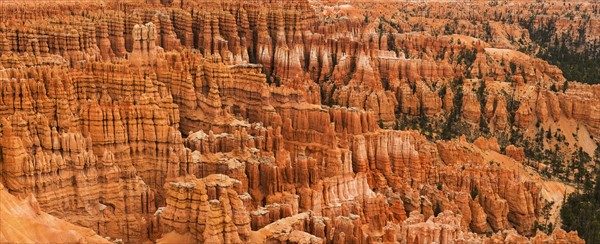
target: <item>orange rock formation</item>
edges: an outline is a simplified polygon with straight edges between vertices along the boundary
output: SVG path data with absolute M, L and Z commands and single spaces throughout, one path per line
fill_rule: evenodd
M 562 85 L 565 80 L 559 68 L 515 50 L 530 41 L 527 30 L 513 24 L 491 23 L 491 38 L 480 36 L 481 24 L 471 24 L 466 16 L 447 26 L 457 33 L 439 33 L 445 21 L 432 17 L 423 22 L 422 32 L 412 31 L 422 20 L 415 16 L 400 17 L 384 3 L 374 3 L 372 9 L 359 2 L 336 6 L 323 2 L 295 1 L 178 1 L 109 1 L 85 5 L 69 2 L 7 2 L 0 16 L 0 108 L 2 228 L 0 242 L 102 242 L 108 237 L 130 243 L 156 242 L 161 243 L 360 243 L 389 242 L 411 243 L 494 242 L 534 243 L 557 242 L 582 243 L 575 232 L 566 233 L 559 228 L 549 235 L 536 231 L 535 225 L 546 201 L 542 182 L 489 159 L 490 153 L 517 165 L 525 160 L 524 149 L 514 145 L 500 148 L 501 139 L 481 137 L 469 144 L 464 137 L 451 140 L 431 140 L 432 133 L 394 129 L 405 116 L 422 118 L 441 127 L 448 114 L 460 112 L 456 119 L 476 129 L 483 124 L 499 135 L 515 130 L 570 122 L 578 124 L 597 142 L 600 138 L 600 87 L 573 83 L 565 90 L 552 91 L 550 85 Z M 49 226 L 48 232 L 24 233 L 23 229 Z M 436 3 L 430 7 L 435 16 L 444 10 Z M 27 197 L 19 201 L 10 194 Z

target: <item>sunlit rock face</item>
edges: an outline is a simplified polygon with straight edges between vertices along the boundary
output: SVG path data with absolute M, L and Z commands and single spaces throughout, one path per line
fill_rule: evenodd
M 559 68 L 518 50 L 532 42 L 528 30 L 507 20 L 482 23 L 491 6 L 476 2 L 470 7 L 482 11 L 469 17 L 449 3 L 431 3 L 428 18 L 407 14 L 419 5 L 353 1 L 344 5 L 315 1 L 109 1 L 82 5 L 73 1 L 41 3 L 37 1 L 5 2 L 0 17 L 0 181 L 0 242 L 100 243 L 119 240 L 126 243 L 400 243 L 508 242 L 513 243 L 583 242 L 575 232 L 567 233 L 559 228 L 547 234 L 535 230 L 549 195 L 564 193 L 549 187 L 537 173 L 521 169 L 528 159 L 524 148 L 502 136 L 516 131 L 525 135 L 529 129 L 576 125 L 584 143 L 595 144 L 600 136 L 600 86 L 571 82 L 564 88 L 565 77 Z M 444 125 L 457 124 L 476 132 L 485 127 L 489 133 L 441 139 Z M 502 6 L 498 15 L 518 22 L 527 15 L 510 14 L 523 6 Z M 598 34 L 598 22 L 592 22 L 589 30 Z M 596 41 L 598 35 L 586 34 L 582 39 Z M 456 19 L 440 16 L 447 11 Z

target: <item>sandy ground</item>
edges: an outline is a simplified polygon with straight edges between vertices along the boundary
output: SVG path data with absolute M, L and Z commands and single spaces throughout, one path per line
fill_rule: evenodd
M 97 235 L 93 230 L 72 224 L 41 211 L 38 203 L 32 195 L 22 198 L 9 194 L 6 188 L 0 183 L 0 243 L 107 243 L 111 243 Z

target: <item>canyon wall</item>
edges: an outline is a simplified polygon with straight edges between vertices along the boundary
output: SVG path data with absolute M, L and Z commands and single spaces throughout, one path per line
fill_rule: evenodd
M 548 235 L 535 229 L 547 201 L 545 179 L 522 174 L 520 169 L 506 166 L 525 162 L 523 149 L 513 144 L 500 149 L 501 142 L 483 137 L 471 143 L 464 137 L 441 138 L 443 124 L 466 123 L 465 129 L 485 127 L 494 134 L 573 122 L 588 134 L 580 143 L 597 143 L 600 136 L 600 86 L 571 82 L 563 89 L 566 79 L 559 68 L 517 50 L 508 37 L 487 41 L 475 35 L 477 28 L 450 35 L 410 31 L 417 20 L 411 17 L 399 22 L 387 9 L 377 16 L 360 4 L 336 6 L 306 1 L 197 2 L 182 1 L 135 1 L 82 5 L 71 3 L 6 3 L 0 26 L 0 166 L 2 195 L 27 196 L 38 218 L 53 218 L 44 224 L 78 230 L 63 239 L 97 239 L 94 233 L 129 243 L 237 243 L 260 242 L 322 243 L 425 242 L 450 243 L 458 239 L 468 242 L 584 242 L 573 232 L 568 233 L 558 228 Z M 499 25 L 498 30 L 527 40 L 526 29 Z M 1 217 L 2 222 L 13 227 L 14 218 Z M 42 236 L 31 241 L 55 241 Z M 3 231 L 0 239 L 14 240 Z M 464 27 L 462 20 L 453 27 Z

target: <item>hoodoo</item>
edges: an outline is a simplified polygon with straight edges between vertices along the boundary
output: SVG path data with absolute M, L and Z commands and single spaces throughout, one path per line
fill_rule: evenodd
M 406 2 L 372 0 L 368 1 L 259 0 L 197 1 L 187 0 L 9 1 L 1 2 L 0 23 L 0 243 L 595 243 L 600 241 L 597 210 L 600 205 L 600 84 L 600 4 L 591 2 L 538 1 Z

